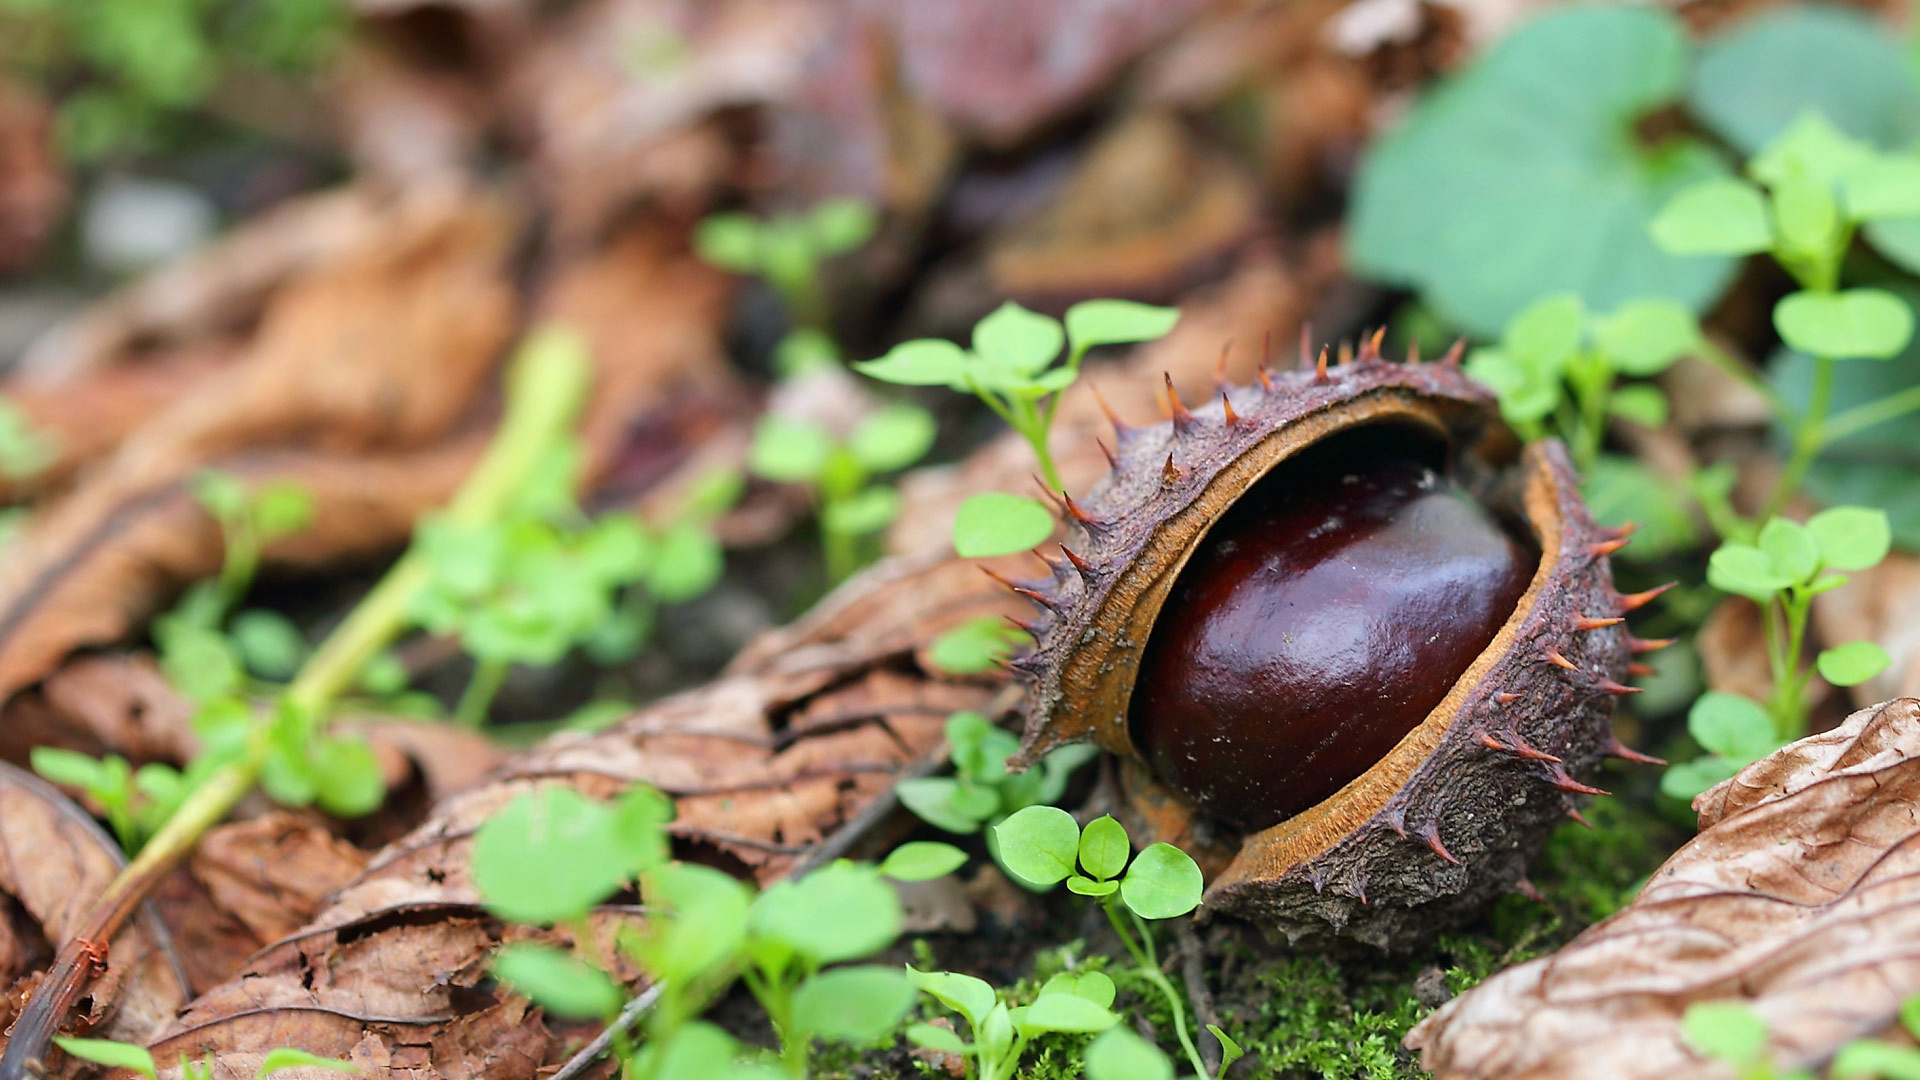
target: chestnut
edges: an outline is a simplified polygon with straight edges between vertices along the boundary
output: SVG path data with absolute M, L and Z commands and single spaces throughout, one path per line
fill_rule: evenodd
M 1156 776 L 1187 797 L 1197 809 L 1247 831 L 1261 830 L 1326 799 L 1379 760 L 1433 709 L 1515 609 L 1538 561 L 1490 513 L 1433 464 L 1403 450 L 1395 433 L 1362 429 L 1342 433 L 1283 462 L 1222 516 L 1176 580 L 1147 644 L 1130 708 L 1130 733 Z
M 1081 499 L 1063 498 L 1067 534 L 1050 577 L 1012 585 L 1041 608 L 1032 647 L 1011 662 L 1026 691 L 1026 726 L 1017 768 L 1060 744 L 1091 740 L 1117 756 L 1133 833 L 1153 839 L 1216 840 L 1225 853 L 1212 872 L 1202 912 L 1238 915 L 1294 940 L 1341 936 L 1384 947 L 1406 946 L 1465 916 L 1502 891 L 1525 888 L 1525 863 L 1555 825 L 1575 816 L 1603 757 L 1645 759 L 1614 740 L 1609 721 L 1633 652 L 1653 647 L 1628 635 L 1623 615 L 1653 595 L 1616 592 L 1608 558 L 1627 538 L 1592 521 L 1564 448 L 1552 439 L 1524 446 L 1502 425 L 1492 394 L 1458 370 L 1458 349 L 1439 363 L 1392 363 L 1378 355 L 1378 335 L 1348 363 L 1273 374 L 1191 410 L 1169 388 L 1171 418 L 1145 427 L 1115 422 L 1114 471 Z

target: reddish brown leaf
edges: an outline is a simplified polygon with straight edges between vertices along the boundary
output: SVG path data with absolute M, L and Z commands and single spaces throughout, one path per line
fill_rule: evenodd
M 36 260 L 60 218 L 68 197 L 68 186 L 53 146 L 52 108 L 42 96 L 9 79 L 0 79 L 0 277 L 25 270 Z
M 1679 1027 L 1688 1006 L 1704 1001 L 1744 1000 L 1770 1025 L 1770 1052 L 1783 1067 L 1820 1066 L 1846 1042 L 1891 1028 L 1901 1002 L 1920 991 L 1920 829 L 1913 808 L 1920 799 L 1920 699 L 1902 698 L 1852 714 L 1840 727 L 1792 744 L 1695 799 L 1702 831 L 1655 872 L 1632 905 L 1580 935 L 1559 953 L 1506 970 L 1439 1010 L 1411 1033 L 1407 1041 L 1437 1078 L 1656 1078 L 1726 1075 L 1726 1066 L 1707 1062 L 1684 1044 Z

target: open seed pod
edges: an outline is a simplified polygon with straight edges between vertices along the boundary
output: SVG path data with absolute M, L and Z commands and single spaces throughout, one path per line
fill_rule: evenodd
M 1063 500 L 1069 535 L 1051 579 L 1011 584 L 1042 608 L 1033 648 L 1012 663 L 1028 690 L 1028 720 L 1019 765 L 1061 744 L 1090 740 L 1128 760 L 1124 772 L 1152 777 L 1133 797 L 1157 828 L 1240 837 L 1231 861 L 1208 885 L 1206 910 L 1240 915 L 1293 940 L 1342 934 L 1381 947 L 1402 946 L 1449 924 L 1502 891 L 1525 889 L 1524 866 L 1547 832 L 1598 790 L 1585 783 L 1605 755 L 1639 757 L 1614 740 L 1608 722 L 1635 647 L 1621 616 L 1649 598 L 1615 593 L 1608 558 L 1625 536 L 1595 526 L 1562 446 L 1552 441 L 1522 447 L 1501 424 L 1491 395 L 1458 371 L 1457 352 L 1438 364 L 1389 363 L 1378 356 L 1377 338 L 1350 363 L 1274 375 L 1189 411 L 1170 390 L 1171 420 L 1143 428 L 1119 423 L 1113 473 L 1081 501 Z

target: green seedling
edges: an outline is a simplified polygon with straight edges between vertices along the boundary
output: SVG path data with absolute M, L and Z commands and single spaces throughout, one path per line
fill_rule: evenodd
M 1652 383 L 1620 384 L 1621 377 L 1644 378 L 1657 375 L 1702 344 L 1697 320 L 1685 306 L 1666 300 L 1632 301 L 1603 316 L 1588 312 L 1577 295 L 1569 293 L 1548 297 L 1525 308 L 1508 324 L 1498 345 L 1476 348 L 1466 360 L 1466 371 L 1496 391 L 1503 417 L 1530 441 L 1554 434 L 1566 440 L 1576 466 L 1584 472 L 1598 459 L 1609 422 L 1622 418 L 1656 428 L 1665 424 L 1671 407 L 1664 393 Z
M 820 272 L 823 262 L 859 248 L 873 236 L 880 223 L 872 205 L 860 199 L 842 198 L 823 201 L 806 214 L 781 214 L 762 221 L 743 213 L 717 213 L 700 222 L 693 239 L 695 251 L 709 263 L 734 273 L 758 275 L 766 279 L 781 298 L 795 329 L 775 348 L 776 367 L 788 378 L 809 368 L 841 363 L 840 352 L 830 334 L 830 314 Z
M 1805 525 L 1774 517 L 1760 530 L 1756 544 L 1725 543 L 1711 556 L 1707 580 L 1716 588 L 1759 604 L 1773 683 L 1770 699 L 1764 704 L 1733 694 L 1711 691 L 1696 702 L 1689 715 L 1689 732 L 1709 753 L 1705 757 L 1671 767 L 1662 778 L 1664 792 L 1688 799 L 1807 732 L 1806 689 L 1816 671 L 1835 686 L 1852 686 L 1878 675 L 1891 662 L 1879 645 L 1861 640 L 1821 650 L 1810 667 L 1802 659 L 1813 597 L 1846 583 L 1845 571 L 1865 570 L 1879 563 L 1890 550 L 1890 529 L 1884 511 L 1840 506 L 1815 515 Z
M 54 1041 L 62 1050 L 76 1058 L 111 1068 L 127 1069 L 152 1080 L 157 1080 L 156 1063 L 150 1051 L 140 1045 L 112 1040 L 63 1037 L 56 1036 Z M 359 1073 L 359 1067 L 351 1062 L 317 1055 L 290 1047 L 279 1047 L 266 1052 L 253 1080 L 261 1080 L 282 1070 L 294 1068 L 317 1068 L 340 1072 Z M 210 1055 L 201 1062 L 194 1062 L 182 1055 L 179 1063 L 183 1080 L 212 1080 L 212 1059 Z
M 52 783 L 81 791 L 99 806 L 124 851 L 136 852 L 176 805 L 180 796 L 180 774 L 164 765 L 150 763 L 134 770 L 126 759 L 114 754 L 97 759 L 79 752 L 42 746 L 31 749 L 30 764 L 35 772 Z
M 1920 156 L 1885 153 L 1842 133 L 1818 113 L 1808 111 L 1747 162 L 1747 179 L 1722 178 L 1697 184 L 1679 192 L 1651 224 L 1652 237 L 1671 254 L 1721 257 L 1768 253 L 1801 287 L 1775 304 L 1772 321 L 1785 344 L 1813 359 L 1812 385 L 1804 407 L 1795 408 L 1763 383 L 1755 383 L 1774 407 L 1792 442 L 1787 463 L 1759 518 L 1775 516 L 1801 487 L 1815 458 L 1833 439 L 1920 409 L 1920 393 L 1899 394 L 1897 401 L 1867 403 L 1839 417 L 1829 417 L 1838 363 L 1849 360 L 1889 358 L 1901 353 L 1913 336 L 1913 313 L 1902 298 L 1878 288 L 1841 288 L 1842 263 L 1861 225 L 1920 217 Z
M 931 972 L 908 968 L 907 975 L 913 985 L 961 1017 L 968 1026 L 972 1041 L 965 1041 L 950 1028 L 919 1022 L 907 1028 L 906 1037 L 917 1045 L 968 1059 L 974 1080 L 1011 1080 L 1032 1040 L 1045 1034 L 1096 1034 L 1115 1029 L 1121 1018 L 1112 1011 L 1116 988 L 1109 977 L 1099 972 L 1065 973 L 1048 981 L 1031 1004 L 1010 1006 L 989 983 L 973 976 L 951 972 Z
M 349 9 L 337 0 L 283 0 L 262 4 L 210 4 L 195 0 L 147 0 L 131 5 L 45 3 L 40 0 L 0 0 L 0 24 L 20 47 L 9 50 L 9 65 L 40 83 L 62 91 L 54 129 L 62 152 L 73 161 L 94 162 L 110 156 L 166 149 L 206 138 L 206 117 L 194 115 L 228 72 L 245 71 L 253 78 L 302 78 L 321 70 L 343 40 L 351 19 Z
M 1813 1080 L 1815 1073 L 1806 1069 L 1781 1070 L 1767 1050 L 1771 1032 L 1765 1019 L 1743 1000 L 1698 1002 L 1690 1006 L 1682 1019 L 1681 1038 L 1698 1054 L 1730 1066 L 1738 1080 Z M 1920 1049 L 1883 1040 L 1855 1039 L 1840 1048 L 1826 1074 L 1834 1080 L 1913 1080 L 1920 1077 Z M 1907 999 L 1898 1011 L 1901 1026 L 1909 1037 L 1920 1038 L 1920 996 Z
M 902 846 L 877 868 L 843 861 L 753 896 L 747 886 L 712 868 L 670 861 L 665 826 L 673 814 L 671 803 L 650 788 L 635 787 L 613 803 L 598 803 L 569 788 L 556 787 L 520 797 L 480 828 L 473 847 L 473 878 L 488 909 L 505 920 L 540 925 L 566 925 L 583 951 L 596 940 L 588 919 L 595 907 L 636 882 L 650 910 L 646 926 L 623 931 L 619 945 L 654 978 L 659 997 L 649 1016 L 647 1045 L 614 1044 L 632 1080 L 678 1077 L 683 1054 L 714 1067 L 698 1075 L 805 1077 L 815 1040 L 865 1045 L 894 1029 L 917 997 L 905 974 L 890 967 L 850 964 L 894 943 L 903 919 L 897 896 L 885 879 L 922 880 L 952 872 L 966 857 L 950 845 L 922 842 Z M 492 967 L 494 975 L 558 1016 L 609 1021 L 626 1005 L 626 992 L 607 972 L 606 960 L 523 941 L 501 950 Z M 738 1047 L 695 1019 L 700 1009 L 737 978 L 744 981 L 776 1027 L 782 1046 L 778 1067 L 743 1059 Z
M 955 674 L 979 674 L 993 671 L 1009 658 L 1014 647 L 1027 636 L 1025 632 L 1009 624 L 1004 618 L 987 616 L 967 620 L 936 637 L 928 646 L 928 657 L 938 669 Z
M 1098 749 L 1088 744 L 1065 746 L 1051 752 L 1033 768 L 1021 773 L 1009 773 L 1005 761 L 1019 750 L 1019 739 L 972 711 L 960 711 L 950 716 L 944 729 L 955 771 L 953 777 L 928 777 L 903 780 L 895 786 L 900 802 L 929 824 L 958 835 L 972 835 L 1029 806 L 1054 804 L 1064 793 L 1072 772 L 1099 755 Z
M 1869 1080 L 1876 1077 L 1885 1080 L 1920 1080 L 1920 1050 L 1911 1045 L 1873 1039 L 1860 1039 L 1843 1046 L 1835 1057 L 1829 1073 L 1832 1080 Z M 1920 1039 L 1920 996 L 1907 998 L 1900 1008 L 1899 1017 L 1905 1035 L 1911 1039 Z
M 897 404 L 881 408 L 864 419 L 843 442 L 822 425 L 804 420 L 769 415 L 758 424 L 750 451 L 749 467 L 755 475 L 778 482 L 808 485 L 816 497 L 822 546 L 831 580 L 843 580 L 877 554 L 877 537 L 899 514 L 899 494 L 889 485 L 875 482 L 875 477 L 898 471 L 922 459 L 932 447 L 937 425 L 929 412 L 910 405 Z
M 725 559 L 710 524 L 737 496 L 738 483 L 707 483 L 674 521 L 653 527 L 631 514 L 612 514 L 589 520 L 574 501 L 578 447 L 569 439 L 505 515 L 487 522 L 455 522 L 442 515 L 424 521 L 414 543 L 430 573 L 427 583 L 414 597 L 408 616 L 430 633 L 456 637 L 475 662 L 475 671 L 455 710 L 455 717 L 472 727 L 482 724 L 512 665 L 552 666 L 578 646 L 608 664 L 632 657 L 649 636 L 658 606 L 686 602 L 708 591 L 721 577 Z
M 1152 844 L 1134 856 L 1125 828 L 1109 815 L 1095 820 L 1082 829 L 1068 812 L 1049 806 L 1031 806 L 1014 813 L 991 829 L 998 859 L 1012 877 L 1031 888 L 1044 889 L 1065 882 L 1070 892 L 1096 899 L 1134 963 L 1131 972 L 1159 992 L 1172 1016 L 1176 1035 L 1198 1078 L 1212 1080 L 1217 1075 L 1207 1069 L 1189 1033 L 1182 997 L 1161 969 L 1150 922 L 1189 915 L 1200 903 L 1204 881 L 1198 866 L 1184 851 L 1165 843 Z M 1218 1026 L 1208 1025 L 1223 1050 L 1222 1072 L 1240 1053 L 1239 1047 Z
M 1094 346 L 1152 341 L 1170 332 L 1179 320 L 1179 311 L 1119 300 L 1093 300 L 1074 305 L 1066 312 L 1065 323 L 1008 302 L 980 321 L 973 331 L 970 351 L 943 339 L 920 339 L 899 344 L 879 359 L 854 364 L 856 370 L 882 381 L 908 386 L 940 386 L 976 396 L 1030 443 L 1049 488 L 1063 488 L 1047 441 L 1061 393 L 1077 379 L 1084 355 Z M 1054 366 L 1065 346 L 1065 362 Z M 965 552 L 966 539 L 956 534 Z

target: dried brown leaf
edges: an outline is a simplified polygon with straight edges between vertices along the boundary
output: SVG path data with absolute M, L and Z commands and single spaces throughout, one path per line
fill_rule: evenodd
M 117 846 L 86 813 L 52 787 L 33 775 L 0 763 L 0 921 L 8 924 L 0 939 L 0 1033 L 11 1027 L 16 1011 L 55 946 L 70 937 L 85 918 L 93 902 L 123 863 Z M 188 988 L 164 931 L 148 909 L 110 942 L 107 970 L 93 980 L 79 1010 L 91 1034 L 101 1037 L 143 1041 L 186 1000 Z
M 1771 1028 L 1769 1051 L 1783 1067 L 1819 1066 L 1851 1039 L 1878 1034 L 1893 1024 L 1900 1004 L 1920 987 L 1920 707 L 1920 699 L 1902 698 L 1854 713 L 1839 727 L 1792 744 L 1697 798 L 1702 832 L 1655 872 L 1632 905 L 1580 935 L 1559 953 L 1506 970 L 1441 1009 L 1412 1031 L 1407 1041 L 1437 1078 L 1602 1078 L 1724 1076 L 1727 1069 L 1691 1051 L 1681 1037 L 1681 1019 L 1694 1003 L 1733 999 L 1749 1004 Z
M 68 200 L 68 185 L 53 145 L 53 110 L 44 97 L 9 78 L 0 78 L 0 277 L 27 269 L 38 257 L 59 220 Z

